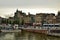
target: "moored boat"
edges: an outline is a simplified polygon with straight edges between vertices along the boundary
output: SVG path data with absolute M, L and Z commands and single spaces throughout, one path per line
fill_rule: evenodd
M 25 28 L 23 27 L 22 29 L 30 32 L 43 33 L 47 34 L 48 35 L 52 35 L 59 36 L 60 34 L 60 24 L 43 24 L 43 26 L 41 27 L 37 27 L 39 26 L 33 27 L 35 26 L 31 27 L 32 26 Z

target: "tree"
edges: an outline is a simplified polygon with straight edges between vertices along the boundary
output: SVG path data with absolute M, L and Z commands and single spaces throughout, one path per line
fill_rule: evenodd
M 6 19 L 2 19 L 1 23 L 3 23 L 7 24 L 8 22 L 8 20 Z
M 15 19 L 13 23 L 14 24 L 20 24 L 20 20 L 19 19 Z

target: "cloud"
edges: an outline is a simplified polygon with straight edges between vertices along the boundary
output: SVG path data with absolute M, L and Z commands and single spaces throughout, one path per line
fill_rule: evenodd
M 10 14 L 11 12 L 11 14 L 15 12 L 17 8 L 20 9 L 24 8 L 22 9 L 26 12 L 28 11 L 24 9 L 29 9 L 28 12 L 31 8 L 34 13 L 36 10 L 34 12 L 34 9 L 38 8 L 38 9 L 43 11 L 43 10 L 39 8 L 43 8 L 47 10 L 48 12 L 47 8 L 49 8 L 50 10 L 50 8 L 56 11 L 59 10 L 60 10 L 60 0 L 0 0 L 0 16 L 4 16 Z M 51 9 L 51 11 L 52 11 L 52 10 Z
M 5 7 L 32 7 L 33 5 L 33 7 L 37 6 L 42 7 L 48 7 L 55 8 L 53 7 L 59 8 L 60 6 L 60 0 L 0 0 L 0 6 Z

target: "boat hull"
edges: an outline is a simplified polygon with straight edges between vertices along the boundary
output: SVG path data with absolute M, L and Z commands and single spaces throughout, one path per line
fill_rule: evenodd
M 42 33 L 47 34 L 48 30 L 37 30 L 29 29 L 25 29 L 25 31 L 32 32 L 38 33 Z

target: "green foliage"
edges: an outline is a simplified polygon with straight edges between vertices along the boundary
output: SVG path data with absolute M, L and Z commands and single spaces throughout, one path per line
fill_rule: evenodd
M 20 20 L 19 19 L 15 19 L 13 23 L 14 24 L 20 24 Z
M 9 22 L 7 21 L 9 20 L 5 19 L 6 20 L 2 19 L 1 23 L 3 23 L 7 24 Z

